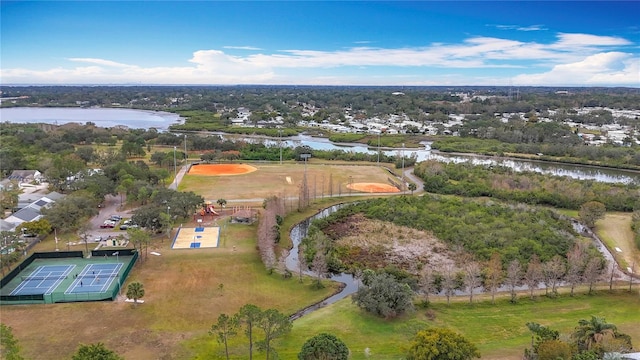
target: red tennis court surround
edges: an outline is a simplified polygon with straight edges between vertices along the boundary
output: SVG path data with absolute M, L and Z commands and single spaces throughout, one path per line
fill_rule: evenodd
M 211 175 L 218 176 L 237 175 L 249 173 L 253 172 L 258 169 L 250 165 L 244 164 L 199 164 L 191 166 L 188 174 L 197 175 Z

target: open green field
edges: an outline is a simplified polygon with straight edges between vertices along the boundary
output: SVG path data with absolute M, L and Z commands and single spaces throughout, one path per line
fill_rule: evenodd
M 593 315 L 605 317 L 608 322 L 616 324 L 619 330 L 631 335 L 635 348 L 640 347 L 640 297 L 636 289 L 633 293 L 622 290 L 612 292 L 602 291 L 594 295 L 579 294 L 572 298 L 565 294 L 555 299 L 540 297 L 533 301 L 524 295 L 516 304 L 509 303 L 507 299 L 499 299 L 494 306 L 488 301 L 470 304 L 463 299 L 448 305 L 440 299 L 432 304 L 429 309 L 418 308 L 414 314 L 390 321 L 378 318 L 362 312 L 347 299 L 308 315 L 296 321 L 292 333 L 277 343 L 276 348 L 283 359 L 293 359 L 306 339 L 321 332 L 331 332 L 346 342 L 352 353 L 351 359 L 401 359 L 403 354 L 402 348 L 417 330 L 430 326 L 448 327 L 462 334 L 479 347 L 483 359 L 521 359 L 524 349 L 530 344 L 531 334 L 525 326 L 526 322 L 537 322 L 555 329 L 567 335 L 574 329 L 579 319 L 588 319 Z M 370 356 L 364 354 L 368 347 Z M 433 320 L 426 317 L 428 311 Z

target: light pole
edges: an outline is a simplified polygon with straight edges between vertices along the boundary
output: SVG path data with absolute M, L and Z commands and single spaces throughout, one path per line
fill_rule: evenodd
M 349 187 L 348 185 L 349 191 L 349 196 L 351 196 L 352 192 L 353 177 L 350 174 L 349 179 Z
M 187 153 L 187 136 L 188 135 L 184 134 L 184 144 L 185 160 L 185 165 L 187 165 L 188 154 Z
M 403 195 L 405 191 L 404 168 L 404 163 L 405 165 L 404 156 L 404 151 L 405 145 L 406 144 L 402 143 L 402 185 Z
M 278 131 L 279 135 L 279 139 L 280 161 L 280 165 L 282 165 L 282 131 L 280 128 Z
M 177 171 L 176 154 L 176 146 L 174 146 L 174 182 L 176 182 L 177 178 Z
M 378 134 L 378 152 L 377 161 L 379 167 L 380 161 L 380 145 L 381 129 L 380 132 Z
M 304 201 L 304 205 L 307 206 L 308 204 L 309 196 L 308 192 L 307 171 L 307 159 L 311 157 L 311 154 L 307 153 L 303 154 L 300 154 L 300 157 L 304 159 L 304 172 L 303 185 Z

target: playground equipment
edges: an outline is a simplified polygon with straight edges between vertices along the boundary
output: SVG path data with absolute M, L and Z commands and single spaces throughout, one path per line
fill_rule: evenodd
M 211 216 L 211 217 L 220 215 L 216 210 L 215 212 L 214 205 L 209 201 L 207 201 L 199 212 L 200 217 L 202 217 Z M 194 215 L 194 221 L 196 218 L 197 214 Z

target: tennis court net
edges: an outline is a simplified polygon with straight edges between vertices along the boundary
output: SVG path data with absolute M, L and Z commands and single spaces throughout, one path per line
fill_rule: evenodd
M 82 279 L 104 278 L 113 278 L 119 276 L 119 274 L 117 273 L 111 273 L 107 274 L 88 274 L 78 275 L 77 278 Z
M 60 280 L 68 278 L 68 276 L 66 275 L 52 275 L 48 276 L 23 276 L 20 278 L 24 281 L 32 281 L 39 280 L 37 281 L 44 280 Z

